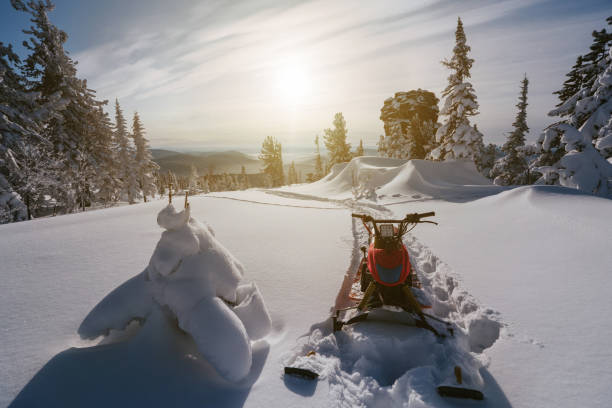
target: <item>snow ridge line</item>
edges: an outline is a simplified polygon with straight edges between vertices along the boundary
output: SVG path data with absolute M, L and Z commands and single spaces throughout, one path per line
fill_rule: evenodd
M 333 210 L 346 210 L 342 207 L 324 207 L 308 206 L 304 206 L 285 204 L 264 202 L 253 200 L 241 199 L 233 197 L 211 195 L 205 194 L 198 197 L 209 198 L 224 199 L 257 204 L 266 205 L 286 207 L 301 208 L 310 209 Z M 317 201 L 323 201 L 322 199 Z

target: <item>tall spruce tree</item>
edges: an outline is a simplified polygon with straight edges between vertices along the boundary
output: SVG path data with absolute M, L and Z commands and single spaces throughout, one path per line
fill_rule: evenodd
M 145 130 L 141 122 L 138 112 L 134 113 L 132 128 L 132 136 L 135 148 L 135 164 L 137 172 L 137 181 L 145 202 L 147 201 L 147 196 L 152 196 L 157 192 L 154 178 L 154 174 L 160 167 L 154 162 L 149 148 L 148 141 L 145 137 Z
M 97 116 L 91 112 L 96 111 L 107 102 L 95 100 L 95 92 L 87 88 L 87 82 L 76 77 L 76 63 L 68 56 L 63 46 L 69 36 L 50 22 L 47 14 L 55 8 L 49 0 L 26 1 L 12 0 L 13 7 L 31 15 L 32 26 L 23 32 L 30 36 L 23 46 L 30 52 L 21 67 L 28 82 L 28 89 L 40 93 L 42 105 L 57 101 L 56 112 L 45 124 L 42 136 L 52 144 L 55 154 L 60 157 L 62 166 L 57 191 L 54 195 L 63 205 L 67 211 L 71 211 L 78 205 L 82 205 L 93 198 L 93 190 L 98 189 L 101 181 L 97 175 L 106 173 L 100 168 L 106 163 L 100 150 L 96 149 L 97 128 L 90 121 Z
M 607 146 L 612 145 L 612 140 L 606 138 L 606 129 L 612 114 L 612 51 L 610 47 L 612 35 L 604 30 L 592 32 L 593 42 L 588 53 L 583 57 L 582 80 L 582 87 L 561 105 L 549 113 L 550 116 L 558 116 L 561 120 L 546 128 L 536 142 L 537 156 L 530 166 L 531 171 L 539 177 L 537 184 L 558 184 L 601 195 L 612 195 L 612 186 L 610 182 L 612 175 L 612 165 L 606 160 Z M 612 18 L 607 18 L 608 24 L 612 24 Z
M 347 162 L 351 160 L 350 144 L 346 142 L 347 136 L 346 122 L 341 112 L 335 114 L 333 123 L 334 129 L 329 128 L 324 130 L 324 142 L 329 154 L 329 168 L 338 163 Z
M 469 118 L 478 114 L 478 105 L 472 85 L 465 80 L 471 77 L 470 70 L 475 60 L 467 56 L 471 49 L 466 43 L 466 38 L 461 19 L 459 17 L 455 34 L 456 42 L 451 59 L 442 61 L 442 64 L 452 71 L 448 79 L 449 83 L 442 94 L 446 99 L 440 115 L 445 116 L 444 124 L 436 131 L 436 139 L 438 146 L 430 152 L 428 157 L 433 160 L 465 159 L 472 160 L 478 165 L 484 147 L 482 134 L 474 127 L 470 125 Z
M 271 187 L 276 187 L 284 185 L 284 178 L 282 156 L 282 148 L 281 143 L 271 136 L 267 136 L 262 144 L 262 148 L 260 153 L 259 158 L 263 163 L 263 172 L 266 176 Z
M 137 170 L 135 167 L 135 154 L 134 150 L 130 144 L 126 122 L 118 100 L 116 100 L 115 107 L 115 127 L 114 136 L 118 151 L 118 160 L 119 176 L 122 183 L 122 194 L 131 205 L 140 197 L 139 188 L 136 174 Z
M 312 179 L 314 179 L 311 181 L 315 181 L 321 179 L 324 175 L 324 168 L 320 152 L 319 138 L 318 134 L 315 138 L 316 151 L 315 170 L 314 175 Z
M 359 157 L 364 156 L 364 150 L 363 141 L 361 138 L 360 141 L 359 145 L 356 149 L 355 154 L 354 152 L 354 157 Z
M 528 181 L 528 169 L 527 162 L 522 151 L 525 144 L 525 135 L 529 130 L 526 121 L 527 114 L 526 109 L 528 105 L 527 100 L 528 86 L 529 82 L 526 74 L 521 82 L 521 90 L 519 96 L 519 101 L 516 106 L 518 110 L 515 120 L 513 124 L 514 129 L 508 136 L 506 143 L 502 147 L 502 151 L 506 154 L 496 161 L 495 165 L 491 171 L 491 175 L 496 185 L 515 185 L 526 184 Z

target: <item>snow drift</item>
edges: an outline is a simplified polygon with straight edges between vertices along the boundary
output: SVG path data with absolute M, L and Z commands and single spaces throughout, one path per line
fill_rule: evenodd
M 414 199 L 441 198 L 451 201 L 463 201 L 470 198 L 495 194 L 505 189 L 494 185 L 477 171 L 473 162 L 461 160 L 438 162 L 423 160 L 407 160 L 365 156 L 356 158 L 350 162 L 335 165 L 328 176 L 312 184 L 297 186 L 280 190 L 294 193 L 342 200 L 351 199 L 364 199 L 372 201 L 383 198 L 386 202 L 403 201 L 407 198 Z
M 158 224 L 165 229 L 146 269 L 111 292 L 85 318 L 78 331 L 82 338 L 93 338 L 109 334 L 111 329 L 123 330 L 134 320 L 145 321 L 159 306 L 177 320 L 179 327 L 193 338 L 201 355 L 207 359 L 220 375 L 230 381 L 236 382 L 247 376 L 252 366 L 251 341 L 263 338 L 271 330 L 271 321 L 260 292 L 254 283 L 242 283 L 243 267 L 217 240 L 209 227 L 191 218 L 189 207 L 178 213 L 171 203 L 158 214 Z

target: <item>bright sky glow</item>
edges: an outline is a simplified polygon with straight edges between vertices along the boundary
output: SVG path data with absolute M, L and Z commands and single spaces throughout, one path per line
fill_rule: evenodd
M 374 146 L 384 129 L 379 117 L 384 100 L 397 92 L 420 88 L 432 91 L 439 97 L 446 84 L 449 73 L 439 62 L 452 54 L 457 16 L 461 16 L 475 63 L 471 79 L 481 108 L 474 120 L 489 142 L 502 143 L 514 119 L 520 80 L 526 71 L 530 80 L 528 118 L 531 140 L 553 120 L 545 115 L 558 102 L 552 92 L 559 89 L 577 56 L 586 52 L 591 42 L 591 30 L 604 28 L 612 9 L 609 0 L 560 1 L 556 0 L 413 0 L 356 1 L 292 0 L 212 1 L 177 0 L 92 1 L 56 0 L 56 8 L 50 19 L 70 35 L 66 47 L 78 62 L 79 75 L 104 99 L 119 99 L 127 115 L 138 109 L 154 147 L 211 149 L 220 146 L 258 146 L 266 135 L 276 136 L 286 146 L 292 144 L 313 147 L 313 137 L 331 125 L 335 112 L 344 112 L 351 144 L 356 145 L 362 137 L 366 146 Z M 18 48 L 24 36 L 18 31 L 28 25 L 27 17 L 12 10 L 8 1 L 0 3 L 0 41 L 13 43 Z

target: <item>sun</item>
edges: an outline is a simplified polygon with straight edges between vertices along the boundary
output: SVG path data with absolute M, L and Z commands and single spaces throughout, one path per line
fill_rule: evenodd
M 293 104 L 301 104 L 304 100 L 311 90 L 312 84 L 307 67 L 302 63 L 296 60 L 291 60 L 280 65 L 276 75 L 277 88 L 280 94 L 284 99 Z

